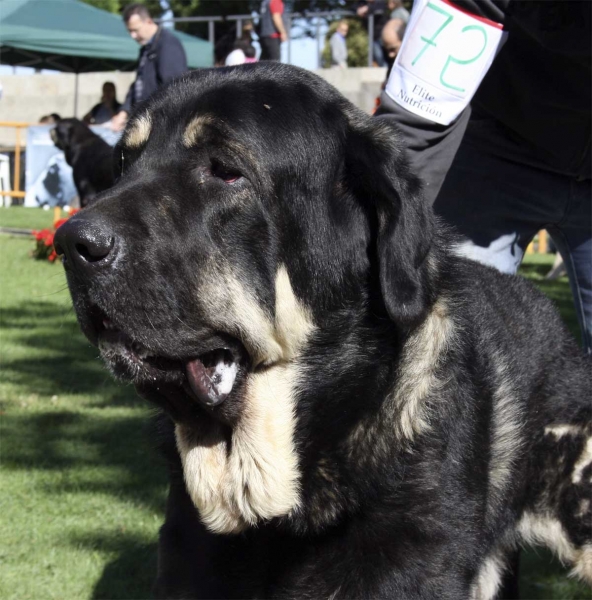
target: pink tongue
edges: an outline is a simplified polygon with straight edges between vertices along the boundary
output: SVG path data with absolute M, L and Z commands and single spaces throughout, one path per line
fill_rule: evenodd
M 190 360 L 186 365 L 186 375 L 191 389 L 199 401 L 208 406 L 215 406 L 223 402 L 229 393 L 220 393 L 217 384 L 213 382 L 202 362 L 198 359 Z

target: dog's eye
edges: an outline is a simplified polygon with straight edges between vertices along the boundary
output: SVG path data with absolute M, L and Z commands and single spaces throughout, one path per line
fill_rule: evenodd
M 211 167 L 211 172 L 213 176 L 220 179 L 226 183 L 233 183 L 238 180 L 241 176 L 241 174 L 234 170 L 228 168 L 218 163 L 214 163 Z

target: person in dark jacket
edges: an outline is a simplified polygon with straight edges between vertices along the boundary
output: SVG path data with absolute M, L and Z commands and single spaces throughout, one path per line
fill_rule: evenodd
M 592 279 L 591 96 L 591 22 L 592 4 L 588 1 L 455 0 L 441 5 L 435 0 L 418 17 L 407 34 L 376 114 L 383 118 L 395 120 L 405 139 L 411 164 L 424 181 L 425 194 L 438 213 L 468 239 L 461 248 L 466 255 L 505 272 L 515 273 L 530 242 L 539 230 L 546 228 L 563 258 L 567 268 L 585 348 L 592 352 Z M 442 81 L 451 80 L 471 58 L 462 40 L 443 40 L 445 35 L 466 35 L 453 33 L 455 24 L 468 14 L 478 17 L 471 32 L 479 42 L 478 31 L 486 20 L 502 25 L 507 38 L 480 82 L 469 105 L 448 123 L 438 119 L 438 98 Z M 405 74 L 423 62 L 436 73 L 434 86 L 404 83 Z M 444 41 L 459 55 L 450 59 L 441 50 Z M 430 31 L 418 33 L 425 14 Z M 435 35 L 435 23 L 448 26 Z M 454 12 L 456 6 L 465 13 L 463 17 Z M 447 71 L 437 66 L 440 59 Z M 421 41 L 414 48 L 414 38 Z
M 136 78 L 129 90 L 121 109 L 111 120 L 111 125 L 114 130 L 120 130 L 124 127 L 128 117 L 135 105 L 148 98 L 161 86 L 187 70 L 187 61 L 185 52 L 181 43 L 170 31 L 159 26 L 153 21 L 147 8 L 142 4 L 130 4 L 124 10 L 122 16 L 130 35 L 141 47 L 138 63 Z

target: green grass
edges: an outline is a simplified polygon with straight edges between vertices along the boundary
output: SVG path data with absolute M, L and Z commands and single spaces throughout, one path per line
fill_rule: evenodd
M 155 571 L 157 531 L 163 519 L 166 488 L 165 471 L 149 432 L 150 411 L 131 388 L 111 381 L 93 349 L 80 333 L 73 314 L 61 265 L 31 260 L 28 255 L 33 240 L 0 236 L 0 355 L 2 374 L 0 385 L 0 454 L 2 474 L 0 504 L 3 526 L 0 541 L 0 596 L 3 600 L 113 598 L 131 599 L 148 598 Z M 544 553 L 531 551 L 524 555 L 521 586 L 524 598 L 590 599 L 589 590 L 564 577 L 562 568 Z M 528 260 L 524 272 L 547 290 L 575 330 L 570 294 L 566 281 L 542 282 L 542 276 L 550 266 L 551 258 Z M 51 224 L 52 214 L 38 209 L 0 209 L 0 223 L 5 226 L 40 228 Z
M 163 465 L 147 432 L 150 414 L 145 404 L 136 397 L 132 389 L 112 382 L 97 357 L 97 353 L 80 334 L 71 309 L 62 266 L 33 260 L 27 256 L 33 241 L 2 236 L 0 242 L 1 367 L 0 402 L 1 426 L 0 451 L 2 474 L 0 504 L 3 526 L 0 541 L 0 599 L 149 598 L 156 562 L 156 535 L 163 516 L 166 485 Z
M 556 305 L 564 321 L 576 339 L 581 343 L 581 335 L 574 309 L 573 299 L 568 280 L 566 275 L 555 281 L 550 281 L 545 279 L 545 275 L 549 272 L 553 264 L 554 259 L 554 255 L 546 254 L 541 255 L 535 254 L 525 256 L 519 272 L 526 277 L 548 296 Z
M 0 227 L 31 229 L 39 230 L 52 227 L 53 223 L 53 209 L 48 210 L 44 210 L 40 208 L 33 208 L 17 206 L 13 206 L 8 208 L 0 207 Z

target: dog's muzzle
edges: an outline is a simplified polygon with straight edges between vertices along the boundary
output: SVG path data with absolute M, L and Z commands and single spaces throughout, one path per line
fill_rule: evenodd
M 211 346 L 198 355 L 183 357 L 182 347 L 176 357 L 165 357 L 138 342 L 119 321 L 116 314 L 107 314 L 88 298 L 79 319 L 83 330 L 88 339 L 100 349 L 103 358 L 117 377 L 139 384 L 151 382 L 157 386 L 162 383 L 175 383 L 183 386 L 188 396 L 208 408 L 217 407 L 229 397 L 246 366 L 246 353 L 238 342 L 235 347 L 223 346 Z M 111 228 L 102 220 L 91 219 L 82 214 L 74 217 L 62 225 L 56 233 L 54 243 L 57 254 L 61 256 L 67 270 L 86 286 L 96 277 L 107 273 L 124 247 L 123 243 Z
M 97 224 L 77 216 L 70 219 L 58 228 L 54 240 L 54 245 L 56 253 L 63 258 L 64 265 L 68 268 L 85 273 L 90 271 L 95 272 L 108 266 L 113 262 L 118 250 L 117 238 L 111 230 L 103 224 Z

